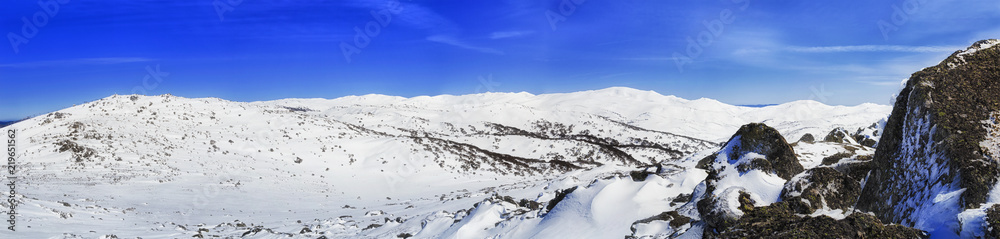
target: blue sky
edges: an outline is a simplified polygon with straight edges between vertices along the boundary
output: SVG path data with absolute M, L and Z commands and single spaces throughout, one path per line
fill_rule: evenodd
M 1000 3 L 994 0 L 798 1 L 714 0 L 700 1 L 634 0 L 603 0 L 389 1 L 383 0 L 299 1 L 284 0 L 120 1 L 45 0 L 37 1 L 8 1 L 0 11 L 0 32 L 6 36 L 0 47 L 0 120 L 41 114 L 115 94 L 171 94 L 187 97 L 215 97 L 239 101 L 317 97 L 326 98 L 373 93 L 406 96 L 526 91 L 534 94 L 588 90 L 624 86 L 692 99 L 708 97 L 732 104 L 765 104 L 811 99 L 834 105 L 854 105 L 866 102 L 887 104 L 902 79 L 979 39 L 1000 38 Z

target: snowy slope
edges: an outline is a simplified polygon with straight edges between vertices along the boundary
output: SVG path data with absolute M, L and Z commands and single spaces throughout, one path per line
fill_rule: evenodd
M 332 99 L 293 99 L 259 102 L 233 102 L 215 98 L 192 99 L 172 96 L 113 96 L 26 120 L 4 128 L 18 130 L 18 232 L 0 231 L 0 237 L 59 238 L 92 238 L 114 235 L 121 238 L 170 238 L 198 236 L 335 238 L 340 237 L 396 238 L 411 235 L 422 238 L 498 236 L 506 238 L 540 237 L 573 231 L 582 237 L 628 236 L 630 223 L 679 206 L 668 202 L 692 190 L 706 175 L 693 167 L 692 155 L 714 149 L 745 122 L 768 122 L 792 140 L 805 133 L 821 135 L 835 127 L 862 128 L 887 116 L 888 106 L 864 105 L 853 107 L 827 106 L 813 102 L 797 102 L 761 108 L 729 106 L 710 99 L 688 100 L 625 88 L 563 94 L 491 93 L 472 95 L 404 98 L 378 95 L 355 96 Z M 671 169 L 642 181 L 629 180 L 628 172 L 644 165 L 660 165 Z M 575 187 L 578 191 L 550 210 L 544 209 L 560 190 Z M 490 199 L 498 195 L 542 204 L 541 208 Z M 588 222 L 593 231 L 575 230 L 581 221 Z

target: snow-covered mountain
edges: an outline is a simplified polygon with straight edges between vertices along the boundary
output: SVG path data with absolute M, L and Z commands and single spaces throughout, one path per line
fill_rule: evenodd
M 17 131 L 16 192 L 17 232 L 0 231 L 0 237 L 129 238 L 225 237 L 376 238 L 526 238 L 579 237 L 601 238 L 680 233 L 698 225 L 659 219 L 687 217 L 676 212 L 691 201 L 691 194 L 708 174 L 695 167 L 699 160 L 713 153 L 743 125 L 754 122 L 768 124 L 791 142 L 806 135 L 819 139 L 838 128 L 862 138 L 879 136 L 877 124 L 889 115 L 890 106 L 867 104 L 852 107 L 829 106 L 809 100 L 759 108 L 732 106 L 708 99 L 689 100 L 621 87 L 600 90 L 560 94 L 496 93 L 406 98 L 380 95 L 351 96 L 335 99 L 291 99 L 257 102 L 233 102 L 215 98 L 194 99 L 171 96 L 115 95 L 23 121 L 3 128 Z M 859 144 L 849 141 L 792 143 L 798 160 L 807 169 L 823 164 L 828 158 L 870 155 L 875 149 Z

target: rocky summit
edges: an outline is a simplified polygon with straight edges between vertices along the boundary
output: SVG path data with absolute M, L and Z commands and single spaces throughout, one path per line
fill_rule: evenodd
M 703 197 L 697 204 L 697 209 L 707 226 L 706 234 L 725 230 L 732 225 L 745 213 L 756 205 L 766 205 L 777 201 L 781 188 L 776 186 L 782 185 L 789 179 L 803 170 L 791 147 L 776 129 L 760 123 L 751 123 L 741 127 L 720 150 L 699 162 L 699 166 L 707 169 L 709 174 L 705 181 L 707 189 Z
M 874 156 L 872 170 L 858 201 L 857 209 L 872 212 L 884 222 L 895 223 L 941 232 L 960 233 L 964 236 L 979 236 L 981 213 L 967 210 L 978 210 L 999 200 L 990 196 L 995 189 L 1000 170 L 998 159 L 1000 144 L 997 140 L 997 117 L 1000 112 L 1000 51 L 999 40 L 983 40 L 953 54 L 939 64 L 912 74 L 896 99 L 892 113 L 888 120 Z

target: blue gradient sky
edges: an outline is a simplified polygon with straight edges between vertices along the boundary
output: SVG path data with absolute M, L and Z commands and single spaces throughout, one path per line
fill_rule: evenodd
M 48 112 L 115 94 L 171 94 L 187 97 L 215 97 L 239 101 L 313 97 L 332 98 L 373 93 L 405 96 L 526 91 L 532 93 L 566 92 L 624 86 L 692 99 L 708 97 L 732 104 L 766 104 L 811 99 L 830 104 L 853 105 L 868 102 L 886 104 L 901 80 L 920 68 L 936 64 L 950 53 L 980 39 L 1000 38 L 1000 2 L 943 0 L 874 1 L 743 1 L 587 0 L 575 5 L 572 0 L 434 1 L 401 1 L 396 8 L 389 0 L 308 1 L 226 0 L 180 1 L 121 1 L 41 0 L 60 4 L 57 12 L 34 1 L 6 1 L 0 12 L 0 32 L 6 36 L 0 47 L 0 119 L 14 119 Z M 356 28 L 363 30 L 379 30 L 363 48 L 355 44 Z M 392 14 L 385 27 L 370 12 Z M 343 44 L 358 47 L 349 60 L 344 54 Z

